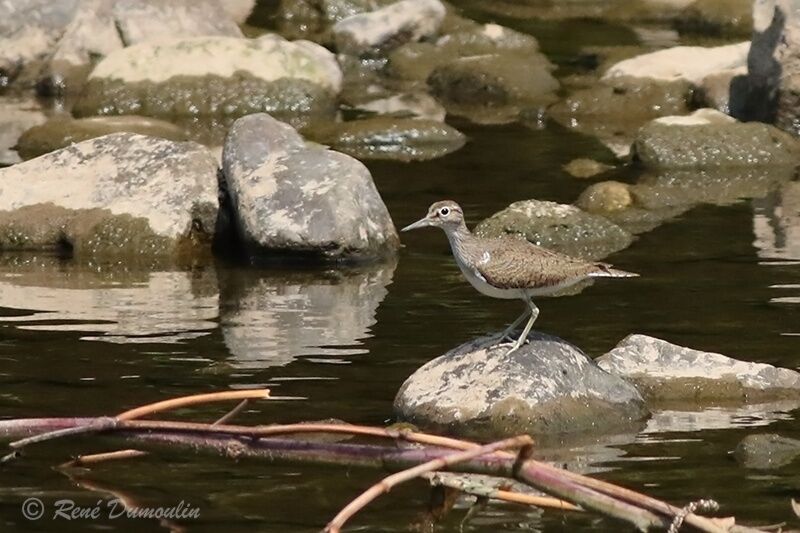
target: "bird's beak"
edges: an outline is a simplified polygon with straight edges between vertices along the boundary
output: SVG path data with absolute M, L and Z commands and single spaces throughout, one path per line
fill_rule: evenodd
M 424 227 L 428 227 L 432 225 L 430 220 L 426 217 L 425 217 L 401 229 L 401 232 L 404 232 Z

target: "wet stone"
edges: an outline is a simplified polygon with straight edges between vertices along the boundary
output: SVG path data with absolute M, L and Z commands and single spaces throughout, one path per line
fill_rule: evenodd
M 79 143 L 31 160 L 0 170 L 0 250 L 62 250 L 82 258 L 100 256 L 163 256 L 175 258 L 208 253 L 218 211 L 216 161 L 207 149 L 194 143 L 181 143 L 129 133 L 117 133 Z
M 737 360 L 717 353 L 705 352 L 672 344 L 666 341 L 644 335 L 634 334 L 625 338 L 610 352 L 596 359 L 597 364 L 605 370 L 632 382 L 648 401 L 710 402 L 721 401 L 753 402 L 796 397 L 800 391 L 800 372 L 765 364 Z
M 534 332 L 528 343 L 508 356 L 508 345 L 497 345 L 497 336 L 482 337 L 468 342 L 429 362 L 412 374 L 401 387 L 394 401 L 395 412 L 400 419 L 424 428 L 456 435 L 489 438 L 526 433 L 540 435 L 606 431 L 633 426 L 649 414 L 640 395 L 630 384 L 603 371 L 579 349 L 559 338 Z
M 265 114 L 253 114 L 236 121 L 228 134 L 223 153 L 223 175 L 235 225 L 250 258 L 291 257 L 331 261 L 372 260 L 392 254 L 400 243 L 394 225 L 367 169 L 363 164 L 347 155 L 320 147 L 306 147 L 299 136 L 288 126 Z
M 312 130 L 307 134 L 315 140 L 360 159 L 381 159 L 407 161 L 417 161 L 433 159 L 460 149 L 466 142 L 465 136 L 454 128 L 441 122 L 422 119 L 383 117 L 362 119 L 328 125 L 317 130 Z
M 53 118 L 44 123 L 30 128 L 21 135 L 17 144 L 19 154 L 22 159 L 31 159 L 75 143 L 117 132 L 129 132 L 176 141 L 187 141 L 187 134 L 180 128 L 169 122 L 152 118 L 128 115 L 121 116 L 97 117 L 74 119 L 68 116 L 61 116 Z
M 753 434 L 745 437 L 735 448 L 734 455 L 738 463 L 746 468 L 759 469 L 774 469 L 789 465 L 800 456 L 800 440 L 784 437 L 777 434 Z
M 602 216 L 585 212 L 575 206 L 537 200 L 528 200 L 514 203 L 480 223 L 475 229 L 477 234 L 487 237 L 495 237 L 508 234 L 513 235 L 520 235 L 532 243 L 576 257 L 595 260 L 600 259 L 625 248 L 633 242 L 633 235 Z
M 45 122 L 47 118 L 44 113 L 33 100 L 2 99 L 0 103 L 0 166 L 11 165 L 20 162 L 22 158 L 17 148 L 20 136 L 27 130 Z

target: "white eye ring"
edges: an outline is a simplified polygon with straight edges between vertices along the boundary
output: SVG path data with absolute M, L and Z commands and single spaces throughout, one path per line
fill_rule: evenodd
M 450 212 L 449 208 L 445 207 L 442 207 L 439 212 L 441 216 L 448 216 Z

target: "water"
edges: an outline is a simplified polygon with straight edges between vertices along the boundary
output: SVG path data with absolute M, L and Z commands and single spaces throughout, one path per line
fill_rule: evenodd
M 250 269 L 220 262 L 184 271 L 136 271 L 119 265 L 77 264 L 40 254 L 1 258 L 0 266 L 0 417 L 112 414 L 165 397 L 231 388 L 266 386 L 276 395 L 298 398 L 253 404 L 239 419 L 243 424 L 339 418 L 355 423 L 383 425 L 392 422 L 392 398 L 404 379 L 423 363 L 470 338 L 498 328 L 516 316 L 518 303 L 490 300 L 478 294 L 459 276 L 442 233 L 429 229 L 406 235 L 398 263 L 345 271 Z M 579 295 L 541 301 L 537 328 L 569 340 L 596 357 L 630 333 L 647 333 L 678 344 L 796 369 L 800 363 L 800 227 L 797 184 L 788 184 L 761 199 L 698 207 L 638 238 L 632 247 L 609 258 L 617 266 L 642 273 L 642 278 L 598 283 Z M 287 533 L 318 531 L 348 501 L 382 475 L 378 471 L 243 463 L 186 453 L 107 464 L 74 480 L 50 468 L 74 454 L 114 449 L 113 443 L 76 439 L 33 448 L 30 455 L 0 471 L 0 527 L 27 530 L 162 530 L 154 520 L 28 521 L 19 513 L 22 500 L 35 495 L 49 504 L 62 497 L 89 506 L 103 498 L 123 494 L 149 505 L 174 505 L 183 500 L 200 509 L 200 518 L 189 522 L 190 531 L 265 531 Z M 720 501 L 723 515 L 735 514 L 740 522 L 765 524 L 791 520 L 789 499 L 800 494 L 800 467 L 796 464 L 773 471 L 747 471 L 729 453 L 746 434 L 768 431 L 800 439 L 795 402 L 741 408 L 712 408 L 696 414 L 671 409 L 657 413 L 638 435 L 619 435 L 549 451 L 549 457 L 680 505 L 705 496 Z M 549 123 L 540 128 L 517 125 L 482 127 L 451 121 L 471 138 L 465 149 L 426 163 L 367 163 L 398 227 L 422 217 L 431 202 L 448 197 L 461 202 L 471 225 L 513 201 L 530 198 L 572 203 L 589 182 L 568 177 L 560 167 L 575 157 L 602 157 L 606 153 L 597 141 Z M 464 531 L 618 531 L 621 525 L 601 517 L 540 511 L 509 505 L 490 505 L 464 525 Z M 420 481 L 392 491 L 355 518 L 353 531 L 406 531 L 421 520 L 429 495 Z M 627 43 L 628 31 L 583 23 L 593 29 L 564 47 L 543 43 L 566 58 L 585 41 Z M 466 509 L 463 503 L 441 524 L 441 531 L 457 531 Z M 209 421 L 225 409 L 205 406 L 191 415 Z M 620 169 L 602 178 L 634 181 L 637 173 Z M 553 40 L 559 27 L 548 26 Z

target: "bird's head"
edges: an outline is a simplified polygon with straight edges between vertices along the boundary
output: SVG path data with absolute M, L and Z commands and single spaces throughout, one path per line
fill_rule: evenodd
M 403 228 L 402 232 L 425 227 L 440 227 L 446 231 L 450 229 L 455 229 L 464 224 L 464 218 L 462 209 L 456 202 L 449 200 L 437 202 L 431 205 L 426 216 L 418 221 Z

